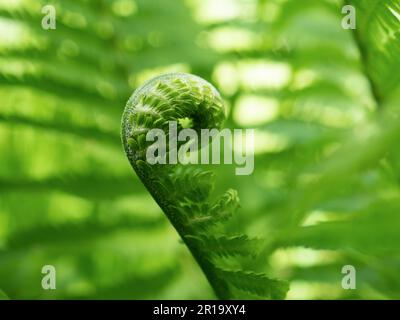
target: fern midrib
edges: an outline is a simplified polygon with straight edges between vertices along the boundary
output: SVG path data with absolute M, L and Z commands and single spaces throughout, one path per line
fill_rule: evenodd
M 157 188 L 146 177 L 136 165 L 133 166 L 139 178 L 151 195 L 158 205 L 163 211 L 167 218 L 173 226 L 195 260 L 205 276 L 218 299 L 228 299 L 232 298 L 227 284 L 219 278 L 212 263 L 198 250 L 189 243 L 187 238 L 188 232 L 187 233 L 188 226 L 183 226 L 178 219 L 174 219 L 177 213 L 172 210 L 173 204 L 168 201 L 157 192 Z

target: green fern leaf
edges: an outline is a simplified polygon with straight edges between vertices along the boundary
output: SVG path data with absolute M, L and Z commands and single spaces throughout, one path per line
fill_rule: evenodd
M 218 257 L 243 256 L 247 256 L 256 257 L 259 253 L 264 243 L 262 240 L 256 239 L 249 239 L 247 235 L 240 235 L 238 236 L 233 236 L 229 237 L 225 236 L 216 237 L 208 236 L 187 236 L 194 244 L 204 251 L 208 251 L 212 254 Z
M 225 279 L 230 284 L 240 290 L 263 297 L 267 297 L 273 299 L 283 299 L 289 289 L 288 283 L 283 281 L 269 279 L 264 275 L 250 272 L 218 270 L 218 274 Z
M 378 103 L 384 104 L 387 103 L 396 96 L 398 97 L 400 87 L 399 82 L 400 66 L 398 57 L 400 56 L 400 33 L 398 32 L 400 21 L 400 3 L 396 0 L 387 0 L 383 1 L 377 0 L 363 1 L 352 0 L 347 1 L 357 9 L 357 28 L 354 30 L 366 70 L 371 80 L 371 86 Z

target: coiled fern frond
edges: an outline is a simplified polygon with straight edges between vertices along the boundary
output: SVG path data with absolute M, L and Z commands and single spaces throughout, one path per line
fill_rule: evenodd
M 191 128 L 200 133 L 201 129 L 220 129 L 225 116 L 222 100 L 217 90 L 210 84 L 197 76 L 186 74 L 168 74 L 154 78 L 135 91 L 127 103 L 122 120 L 122 139 L 124 148 L 131 165 L 143 183 L 175 228 L 206 276 L 218 298 L 225 299 L 235 298 L 235 290 L 243 291 L 260 297 L 276 299 L 283 299 L 288 289 L 286 282 L 268 279 L 265 275 L 243 270 L 227 270 L 218 263 L 220 258 L 257 255 L 262 240 L 250 239 L 244 235 L 227 235 L 218 227 L 230 218 L 239 206 L 239 199 L 236 190 L 228 190 L 216 200 L 211 200 L 211 192 L 213 188 L 213 176 L 212 172 L 181 164 L 149 164 L 146 160 L 146 152 L 150 145 L 146 140 L 146 134 L 152 129 L 163 129 L 167 137 L 169 121 L 178 121 L 177 130 L 184 128 L 180 120 L 187 119 L 192 123 Z

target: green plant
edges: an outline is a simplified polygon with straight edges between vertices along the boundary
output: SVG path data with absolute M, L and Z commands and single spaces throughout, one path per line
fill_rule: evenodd
M 400 297 L 399 267 L 400 154 L 399 149 L 400 59 L 399 0 L 227 0 L 219 7 L 219 1 L 189 0 L 53 0 L 57 14 L 57 30 L 42 30 L 40 7 L 50 4 L 45 0 L 0 1 L 0 288 L 12 299 L 120 298 L 125 299 L 206 299 L 215 297 L 202 272 L 147 190 L 132 171 L 121 148 L 120 134 L 121 116 L 126 99 L 136 87 L 157 74 L 168 72 L 190 72 L 212 82 L 223 96 L 229 111 L 223 126 L 229 128 L 256 128 L 255 173 L 247 177 L 236 177 L 224 165 L 212 169 L 216 175 L 214 191 L 209 193 L 208 210 L 229 187 L 238 190 L 241 208 L 228 219 L 209 228 L 218 241 L 207 240 L 206 256 L 224 270 L 253 270 L 274 279 L 284 279 L 290 283 L 289 299 L 388 299 Z M 53 264 L 57 269 L 57 291 L 43 291 L 40 285 L 42 265 Z M 341 289 L 341 268 L 349 263 L 357 269 L 357 290 Z M 355 5 L 358 29 L 345 31 L 341 26 L 343 4 Z M 219 244 L 229 237 L 229 251 L 233 252 L 230 236 L 248 234 L 244 247 L 235 244 L 236 255 L 227 257 Z M 183 192 L 194 183 L 193 175 L 197 168 L 188 170 Z M 200 185 L 210 185 L 211 176 L 205 174 Z M 239 290 L 233 294 L 244 299 L 248 295 Z M 191 247 L 204 243 L 193 238 Z M 226 195 L 227 200 L 238 197 L 233 192 Z M 248 257 L 243 255 L 247 252 L 258 253 Z M 230 200 L 234 208 L 238 202 Z
M 201 129 L 219 129 L 225 116 L 222 100 L 216 89 L 199 77 L 187 74 L 168 74 L 154 78 L 136 90 L 127 103 L 122 120 L 122 139 L 125 151 L 130 162 L 140 179 L 155 200 L 162 209 L 185 243 L 201 268 L 218 297 L 222 299 L 236 298 L 233 288 L 256 295 L 276 299 L 284 298 L 289 286 L 284 282 L 270 279 L 264 275 L 240 270 L 227 270 L 217 264 L 220 257 L 233 257 L 238 255 L 251 256 L 257 253 L 262 244 L 261 240 L 251 239 L 244 235 L 225 236 L 224 229 L 215 229 L 229 219 L 239 206 L 239 200 L 236 191 L 231 189 L 214 201 L 211 196 L 212 184 L 212 172 L 178 164 L 159 164 L 151 165 L 146 162 L 146 152 L 149 145 L 145 138 L 148 131 L 155 128 L 162 128 L 168 137 L 168 122 L 183 119 L 191 120 L 193 128 L 200 134 Z M 180 123 L 177 130 L 183 129 Z

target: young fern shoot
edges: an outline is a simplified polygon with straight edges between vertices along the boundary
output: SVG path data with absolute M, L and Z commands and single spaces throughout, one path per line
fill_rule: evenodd
M 216 234 L 216 226 L 221 225 L 232 216 L 239 205 L 238 193 L 230 188 L 214 202 L 210 195 L 213 185 L 213 176 L 212 172 L 181 164 L 151 164 L 146 161 L 146 153 L 152 142 L 146 141 L 146 135 L 152 129 L 162 129 L 168 137 L 169 121 L 178 122 L 178 131 L 182 129 L 182 119 L 189 119 L 193 129 L 200 135 L 201 129 L 220 129 L 225 117 L 223 103 L 218 91 L 208 82 L 194 75 L 173 73 L 159 76 L 149 81 L 135 91 L 128 101 L 122 119 L 122 140 L 125 151 L 131 165 L 143 183 L 179 234 L 204 273 L 218 298 L 223 299 L 231 299 L 238 298 L 238 292 L 243 291 L 262 298 L 283 299 L 288 289 L 286 282 L 270 279 L 264 275 L 242 270 L 226 270 L 217 263 L 220 257 L 255 256 L 261 243 L 259 239 L 250 239 L 244 235 L 234 235 Z

